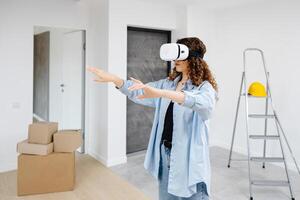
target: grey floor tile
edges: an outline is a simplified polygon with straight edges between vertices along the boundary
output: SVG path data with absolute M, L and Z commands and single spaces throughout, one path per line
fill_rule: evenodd
M 248 167 L 247 162 L 232 162 L 231 167 L 227 169 L 227 166 L 229 151 L 226 149 L 218 147 L 210 147 L 210 153 L 212 172 L 212 193 L 211 200 L 245 200 L 249 199 Z M 112 167 L 110 168 L 129 182 L 137 187 L 154 200 L 158 200 L 158 186 L 157 181 L 144 169 L 143 162 L 144 164 L 145 151 L 128 155 L 128 163 Z M 288 188 L 274 187 L 253 187 L 253 196 L 255 200 L 275 200 L 290 199 L 290 196 Z M 252 164 L 253 176 L 258 179 L 270 179 L 285 178 L 284 168 L 271 164 L 267 164 L 264 170 L 259 163 Z M 294 196 L 300 198 L 300 176 L 294 171 L 290 171 L 292 186 L 293 186 Z M 237 153 L 233 153 L 233 157 L 240 158 L 245 157 L 242 155 Z

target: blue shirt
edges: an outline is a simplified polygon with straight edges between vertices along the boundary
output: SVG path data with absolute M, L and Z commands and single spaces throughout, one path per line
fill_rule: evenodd
M 189 78 L 182 90 L 185 95 L 184 102 L 181 104 L 174 102 L 173 113 L 173 121 L 174 119 L 172 146 L 170 157 L 170 164 L 168 188 L 168 193 L 182 197 L 189 197 L 197 192 L 196 184 L 200 182 L 205 182 L 209 196 L 210 193 L 211 172 L 209 154 L 209 120 L 215 105 L 217 94 L 211 84 L 207 81 L 203 81 L 199 86 L 193 85 Z M 144 93 L 142 89 L 131 91 L 127 90 L 134 82 L 131 80 L 125 80 L 123 85 L 118 89 L 131 100 L 136 103 L 146 106 L 155 107 L 155 114 L 150 137 L 145 158 L 144 165 L 145 169 L 157 179 L 158 179 L 160 153 L 160 142 L 164 125 L 164 121 L 167 108 L 171 100 L 166 98 L 154 98 L 138 99 L 135 97 Z M 146 83 L 150 86 L 161 89 L 176 90 L 177 84 L 181 77 L 179 74 L 173 81 L 166 78 L 157 81 Z

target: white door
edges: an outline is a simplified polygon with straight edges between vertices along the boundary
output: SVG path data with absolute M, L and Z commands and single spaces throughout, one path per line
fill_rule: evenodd
M 84 51 L 83 46 L 84 42 L 83 38 L 84 36 L 83 31 L 74 31 L 72 32 L 64 33 L 63 40 L 63 47 L 62 70 L 62 82 L 61 86 L 62 96 L 62 116 L 61 129 L 82 129 L 82 100 L 83 70 L 84 58 L 83 60 Z

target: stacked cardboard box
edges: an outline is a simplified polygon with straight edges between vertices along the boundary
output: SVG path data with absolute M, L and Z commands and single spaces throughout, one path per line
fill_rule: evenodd
M 18 180 L 17 191 L 19 196 L 24 195 L 66 191 L 73 190 L 75 183 L 75 155 L 74 151 L 82 145 L 82 136 L 79 130 L 62 130 L 58 131 L 58 123 L 52 122 L 37 122 L 29 125 L 28 132 L 28 138 L 17 144 L 17 152 L 20 153 L 18 160 L 18 173 L 17 182 Z

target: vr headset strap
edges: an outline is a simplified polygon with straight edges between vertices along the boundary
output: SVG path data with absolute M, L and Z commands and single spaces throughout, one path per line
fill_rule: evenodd
M 200 53 L 199 51 L 189 51 L 189 56 L 187 57 L 198 57 L 203 58 Z

